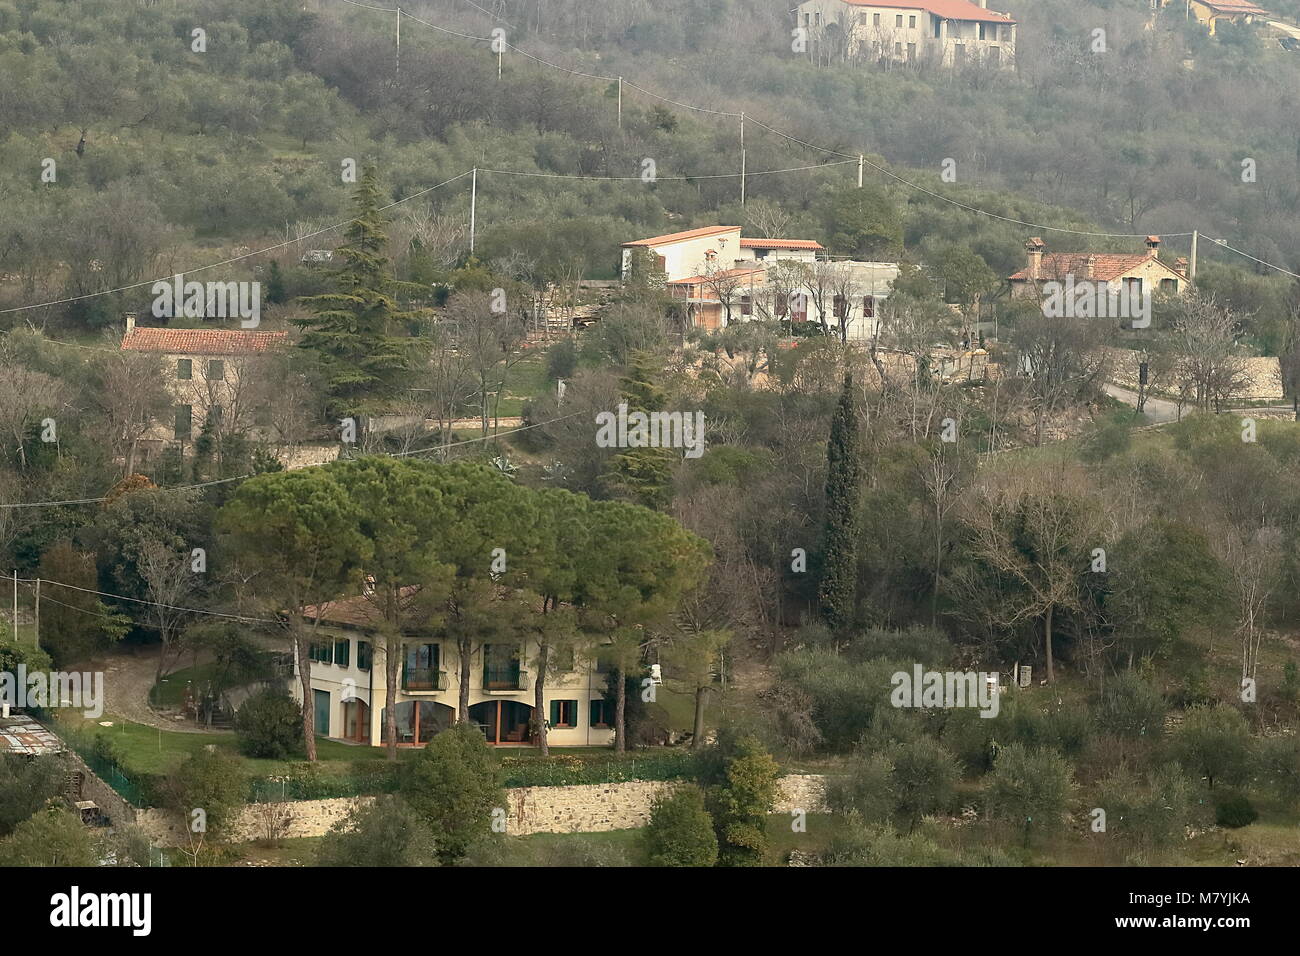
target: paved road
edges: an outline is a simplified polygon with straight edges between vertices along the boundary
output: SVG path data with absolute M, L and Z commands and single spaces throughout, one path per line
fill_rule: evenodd
M 1300 38 L 1300 27 L 1295 26 L 1278 20 L 1266 20 L 1267 24 L 1295 38 Z
M 1144 408 L 1144 413 L 1153 423 L 1160 424 L 1177 421 L 1180 417 L 1177 403 L 1164 399 L 1148 396 Z M 1106 394 L 1136 408 L 1138 400 L 1137 392 L 1108 383 L 1105 387 Z

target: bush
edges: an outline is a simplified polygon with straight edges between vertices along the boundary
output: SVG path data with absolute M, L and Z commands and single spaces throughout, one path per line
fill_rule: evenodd
M 1163 728 L 1165 706 L 1163 698 L 1158 690 L 1130 669 L 1122 672 L 1110 681 L 1095 708 L 1097 726 L 1104 732 L 1126 739 L 1159 736 Z
M 670 794 L 657 797 L 652 807 L 651 818 L 644 835 L 650 865 L 665 867 L 710 867 L 716 865 L 718 858 L 718 843 L 711 818 L 705 807 L 703 792 L 697 786 L 686 786 Z
M 419 818 L 406 803 L 393 795 L 384 795 L 371 802 L 354 807 L 347 817 L 335 824 L 322 839 L 317 852 L 317 865 L 327 867 L 386 867 L 423 866 L 435 863 L 433 848 L 426 829 Z
M 1251 802 L 1246 795 L 1239 793 L 1224 794 L 1215 804 L 1215 818 L 1218 825 L 1230 828 L 1239 828 L 1247 826 L 1255 822 L 1259 815 Z
M 1030 749 L 1021 744 L 1012 744 L 999 753 L 987 786 L 987 800 L 992 817 L 1023 828 L 1024 842 L 1027 847 L 1032 832 L 1051 831 L 1061 826 L 1073 787 L 1072 773 L 1069 764 L 1059 754 L 1047 749 Z
M 490 833 L 493 810 L 506 811 L 506 795 L 500 781 L 500 767 L 481 733 L 471 725 L 462 723 L 436 735 L 405 768 L 401 793 L 431 834 L 438 858 L 445 864 L 454 864 L 464 857 L 472 845 Z
M 202 842 L 205 835 L 221 841 L 226 838 L 237 814 L 244 805 L 247 789 L 247 777 L 238 757 L 210 746 L 192 754 L 165 780 L 167 806 L 183 817 L 191 845 Z
M 1219 704 L 1212 707 L 1197 707 L 1188 711 L 1172 742 L 1173 751 L 1180 763 L 1191 772 L 1204 777 L 1212 790 L 1217 779 L 1229 783 L 1237 783 L 1243 780 L 1248 772 L 1251 738 L 1246 721 L 1238 711 L 1225 704 Z
M 273 686 L 258 691 L 251 695 L 238 710 L 235 721 L 235 732 L 240 752 L 249 757 L 272 759 L 283 759 L 301 754 L 303 750 L 302 715 L 300 706 L 283 687 Z
M 766 818 L 775 801 L 779 770 L 774 760 L 752 736 L 734 738 L 724 733 L 709 756 L 705 769 L 705 779 L 708 784 L 706 804 L 713 821 L 719 847 L 719 866 L 761 866 L 767 849 Z

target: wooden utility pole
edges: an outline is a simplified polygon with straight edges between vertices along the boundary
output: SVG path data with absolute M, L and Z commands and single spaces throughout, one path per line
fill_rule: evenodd
M 39 611 L 40 601 L 40 589 L 41 581 L 38 577 L 35 582 L 34 593 L 35 591 L 34 606 L 34 622 L 35 626 L 34 641 L 35 648 L 40 649 L 39 637 L 40 629 L 40 615 Z
M 746 200 L 746 153 L 744 143 L 744 129 L 745 115 L 743 111 L 740 115 L 740 142 L 741 164 L 741 204 L 744 205 Z
M 402 13 L 400 6 L 396 10 L 396 43 L 395 66 L 395 80 L 400 74 L 400 29 Z
M 865 158 L 863 154 L 860 154 L 858 162 L 857 182 L 857 186 L 860 190 L 863 186 L 864 166 Z
M 476 218 L 477 178 L 477 168 L 474 167 L 472 177 L 472 183 L 470 221 L 469 250 L 472 256 L 475 246 Z
M 618 93 L 617 97 L 618 107 L 618 126 L 620 130 L 622 127 L 622 109 L 623 87 L 623 78 L 621 75 L 618 79 Z

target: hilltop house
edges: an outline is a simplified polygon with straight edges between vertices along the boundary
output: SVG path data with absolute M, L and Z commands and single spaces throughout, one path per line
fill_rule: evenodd
M 799 239 L 742 237 L 740 227 L 714 226 L 623 243 L 623 277 L 625 282 L 636 272 L 638 255 L 643 264 L 663 274 L 667 293 L 682 304 L 692 326 L 714 330 L 733 322 L 761 318 L 788 319 L 793 322 L 820 322 L 824 312 L 828 327 L 838 329 L 844 323 L 850 338 L 868 338 L 878 333 L 879 305 L 887 298 L 898 271 L 898 264 L 831 260 L 819 241 Z
M 1173 266 L 1160 258 L 1161 239 L 1157 236 L 1147 236 L 1145 254 L 1046 253 L 1043 239 L 1035 237 L 1026 242 L 1027 266 L 1009 277 L 1012 298 L 1040 297 L 1042 282 L 1065 282 L 1071 275 L 1076 282 L 1106 283 L 1110 292 L 1141 296 L 1148 291 L 1154 294 L 1182 294 L 1190 286 L 1185 259 L 1177 259 Z
M 377 635 L 377 620 L 368 598 L 360 596 L 333 603 L 320 611 L 317 638 L 310 646 L 312 702 L 317 735 L 372 746 L 385 745 L 386 664 L 383 638 Z M 455 722 L 460 686 L 460 663 L 456 641 L 437 630 L 414 630 L 405 634 L 396 695 L 397 744 L 405 747 L 422 745 Z M 470 660 L 469 717 L 492 746 L 530 744 L 533 735 L 530 725 L 534 713 L 535 687 L 527 664 L 538 654 L 537 642 L 507 641 L 495 643 L 475 643 Z M 613 714 L 605 699 L 606 673 L 598 662 L 570 653 L 566 659 L 552 660 L 548 666 L 543 719 L 547 721 L 547 741 L 550 746 L 606 746 L 613 741 Z M 295 661 L 294 697 L 301 702 L 301 685 Z M 315 620 L 319 613 L 309 607 L 306 613 Z
M 1211 35 L 1215 35 L 1219 24 L 1225 22 L 1238 25 L 1251 24 L 1257 20 L 1267 20 L 1272 14 L 1249 0 L 1191 0 L 1186 5 L 1185 12 L 1200 24 L 1206 27 Z M 1160 7 L 1169 6 L 1170 0 L 1158 0 Z
M 1006 67 L 1014 65 L 1017 23 L 1011 16 L 987 9 L 987 1 L 949 0 L 807 0 L 795 8 L 796 25 L 808 31 L 810 40 L 839 47 L 846 56 L 888 61 L 928 63 L 939 66 L 956 66 L 977 62 Z
M 216 430 L 225 421 L 245 427 L 261 425 L 265 404 L 253 386 L 251 363 L 288 345 L 288 333 L 219 329 L 136 328 L 134 315 L 128 314 L 121 350 L 159 353 L 163 356 L 168 373 L 168 387 L 176 401 L 173 424 L 156 428 L 140 449 L 146 460 L 157 454 L 166 442 L 191 442 L 207 425 Z

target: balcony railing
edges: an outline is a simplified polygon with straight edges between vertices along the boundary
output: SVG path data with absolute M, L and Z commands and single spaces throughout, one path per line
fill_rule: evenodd
M 522 691 L 528 689 L 530 680 L 528 672 L 521 669 L 517 667 L 499 668 L 484 667 L 484 689 L 490 691 Z
M 402 680 L 403 691 L 445 691 L 447 687 L 447 671 L 430 668 L 405 668 Z

